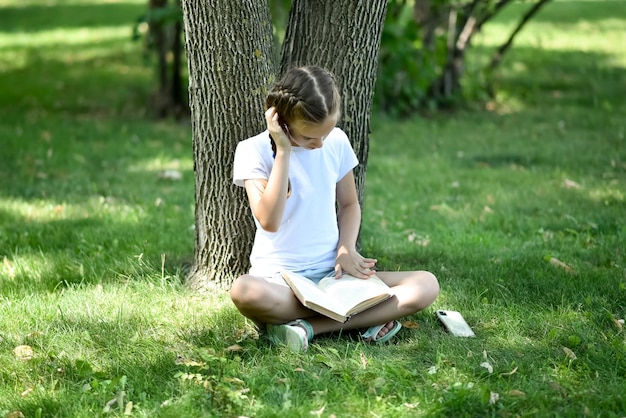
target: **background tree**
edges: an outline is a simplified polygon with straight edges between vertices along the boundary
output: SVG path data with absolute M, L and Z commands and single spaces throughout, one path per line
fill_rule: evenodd
M 359 198 L 362 204 L 369 145 L 370 119 L 372 102 L 377 71 L 378 54 L 387 5 L 387 0 L 355 1 L 346 1 L 320 0 L 316 1 L 294 0 L 292 5 L 282 50 L 281 73 L 291 66 L 311 64 L 323 66 L 335 74 L 342 94 L 342 116 L 340 124 L 350 139 L 360 163 L 355 170 L 355 177 Z
M 237 142 L 263 130 L 263 100 L 267 87 L 272 81 L 272 29 L 267 3 L 250 1 L 232 2 L 227 0 L 192 6 L 191 0 L 182 0 L 187 42 L 196 181 L 196 236 L 194 261 L 190 277 L 191 285 L 198 288 L 217 282 L 227 286 L 235 276 L 246 271 L 254 230 L 244 192 L 232 185 L 232 159 Z M 386 8 L 386 0 L 338 2 L 323 0 L 312 2 L 297 0 L 292 3 L 282 54 L 281 72 L 291 65 L 313 64 L 325 67 L 336 73 L 343 95 L 343 113 L 341 124 L 351 138 L 360 163 L 355 173 L 361 201 L 367 158 L 370 115 L 376 74 L 377 56 Z
M 264 98 L 268 84 L 272 81 L 272 30 L 267 3 L 254 0 L 215 0 L 201 2 L 182 0 L 185 27 L 189 74 L 189 93 L 192 122 L 195 180 L 195 249 L 193 265 L 189 277 L 191 287 L 202 288 L 218 283 L 227 285 L 233 276 L 246 270 L 249 264 L 248 257 L 254 231 L 250 212 L 242 189 L 232 185 L 233 156 L 237 143 L 263 129 L 262 119 Z
M 405 0 L 390 0 L 383 35 L 375 100 L 379 110 L 398 116 L 406 116 L 424 108 L 434 109 L 443 106 L 451 107 L 466 99 L 463 85 L 472 84 L 473 90 L 479 94 L 494 94 L 491 84 L 491 75 L 512 44 L 515 37 L 526 23 L 550 0 L 517 1 L 513 0 L 416 0 L 411 4 Z M 507 39 L 495 53 L 488 67 L 466 75 L 466 60 L 472 38 L 507 6 L 514 3 L 529 3 L 527 9 L 523 12 L 518 24 Z
M 151 108 L 157 118 L 172 116 L 178 118 L 188 116 L 189 110 L 184 92 L 186 83 L 183 73 L 184 59 L 182 16 L 180 5 L 180 0 L 148 0 L 148 11 L 138 18 L 133 30 L 133 39 L 139 39 L 142 32 L 145 32 L 146 55 L 149 60 L 153 53 L 155 57 L 158 87 L 151 99 Z M 144 25 L 147 30 L 141 30 Z

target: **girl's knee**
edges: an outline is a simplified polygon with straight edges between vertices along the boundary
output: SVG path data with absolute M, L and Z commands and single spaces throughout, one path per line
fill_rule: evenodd
M 435 275 L 429 272 L 424 271 L 424 286 L 431 295 L 432 295 L 433 299 L 437 297 L 440 291 L 440 288 L 438 280 Z
M 423 290 L 423 303 L 426 305 L 421 309 L 423 309 L 431 305 L 439 295 L 440 289 L 439 283 L 435 275 L 429 272 L 424 271 L 423 274 L 423 284 L 422 282 Z
M 417 277 L 413 280 L 413 284 L 415 291 L 413 301 L 415 311 L 420 311 L 431 305 L 435 300 L 439 294 L 440 290 L 439 283 L 435 275 L 427 271 L 419 271 Z
M 232 283 L 230 291 L 230 295 L 233 302 L 238 306 L 244 304 L 249 303 L 251 299 L 256 297 L 255 294 L 257 293 L 254 288 L 257 287 L 254 283 L 257 279 L 252 276 L 248 275 L 244 275 L 239 277 Z

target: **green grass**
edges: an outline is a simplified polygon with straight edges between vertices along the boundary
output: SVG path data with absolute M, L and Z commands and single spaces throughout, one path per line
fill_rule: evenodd
M 297 354 L 272 346 L 239 315 L 224 293 L 196 294 L 182 285 L 184 267 L 193 255 L 193 168 L 190 126 L 172 121 L 154 122 L 147 116 L 154 72 L 144 65 L 140 44 L 129 41 L 132 23 L 143 12 L 144 1 L 0 0 L 0 418 L 19 410 L 27 417 L 131 416 L 143 417 L 250 416 L 392 417 L 435 416 L 584 416 L 617 417 L 626 415 L 626 338 L 621 321 L 626 317 L 626 103 L 623 98 L 626 63 L 626 3 L 618 1 L 557 1 L 548 5 L 522 33 L 495 77 L 498 95 L 486 110 L 468 110 L 399 122 L 377 114 L 373 121 L 362 236 L 365 251 L 387 269 L 429 269 L 439 277 L 443 291 L 433 307 L 409 319 L 418 328 L 405 328 L 391 345 L 376 348 L 346 336 L 317 338 L 308 354 Z M 477 37 L 470 66 L 479 66 L 516 21 L 511 10 Z M 459 340 L 446 334 L 433 316 L 435 308 L 461 310 L 478 337 Z M 568 264 L 571 272 L 549 262 L 551 257 Z M 170 169 L 183 175 L 179 181 L 163 175 Z

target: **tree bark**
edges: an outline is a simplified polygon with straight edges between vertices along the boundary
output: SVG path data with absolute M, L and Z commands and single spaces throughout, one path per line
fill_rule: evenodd
M 364 186 L 369 146 L 370 116 L 378 63 L 378 55 L 387 6 L 387 0 L 360 1 L 308 0 L 293 0 L 282 50 L 281 75 L 288 67 L 303 65 L 316 65 L 324 67 L 335 74 L 342 94 L 342 117 L 339 124 L 349 137 L 360 163 L 354 172 L 360 202 L 363 203 Z
M 249 267 L 249 256 L 254 234 L 254 227 L 244 190 L 232 184 L 233 155 L 238 142 L 263 130 L 263 102 L 273 73 L 272 58 L 273 54 L 272 29 L 267 2 L 254 0 L 182 0 L 182 6 L 184 19 L 189 72 L 189 95 L 192 123 L 195 181 L 195 248 L 194 261 L 187 281 L 193 288 L 202 289 L 217 286 L 228 287 L 233 278 L 247 271 Z

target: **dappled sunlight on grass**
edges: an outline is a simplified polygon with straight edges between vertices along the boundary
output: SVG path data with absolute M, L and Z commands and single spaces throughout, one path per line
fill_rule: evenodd
M 585 51 L 594 52 L 603 51 L 610 55 L 619 56 L 623 55 L 615 51 L 615 45 L 621 45 L 625 49 L 626 34 L 620 32 L 624 25 L 624 20 L 616 18 L 607 18 L 600 23 L 583 21 L 571 25 L 571 34 L 566 38 L 558 35 L 564 29 L 550 22 L 540 23 L 533 21 L 529 22 L 515 39 L 515 46 L 532 47 L 547 51 L 555 50 L 568 51 Z M 485 46 L 496 47 L 504 43 L 512 30 L 512 26 L 508 24 L 500 24 L 496 22 L 487 26 L 475 39 L 477 43 Z
M 131 40 L 131 27 L 111 27 L 68 29 L 63 28 L 34 33 L 25 32 L 8 34 L 0 32 L 0 51 L 4 55 L 8 51 L 12 51 L 16 55 L 27 55 L 32 52 L 32 48 L 41 49 L 40 54 L 44 56 L 58 57 L 59 54 L 68 53 L 73 49 L 75 54 L 79 54 L 86 58 L 93 57 L 96 52 L 101 55 L 110 54 L 110 41 L 128 41 L 129 45 L 134 45 Z M 103 47 L 98 48 L 98 44 L 103 44 Z M 67 47 L 72 47 L 68 52 Z
M 616 187 L 615 188 L 605 187 L 606 188 L 592 190 L 588 193 L 592 200 L 597 201 L 604 204 L 622 204 L 625 202 L 626 190 L 625 188 L 620 189 Z
M 111 197 L 97 196 L 85 197 L 83 201 L 70 203 L 61 201 L 38 199 L 34 202 L 20 199 L 0 198 L 0 210 L 4 216 L 15 218 L 14 223 L 18 219 L 31 226 L 44 223 L 65 220 L 105 219 L 109 216 L 117 222 L 127 222 L 132 223 L 141 221 L 142 217 L 147 215 L 142 205 L 128 203 Z
M 174 171 L 178 171 L 181 176 L 183 171 L 185 172 L 189 172 L 193 170 L 193 161 L 191 158 L 185 159 L 169 159 L 164 156 L 160 156 L 149 160 L 139 161 L 127 167 L 129 172 L 155 172 L 167 170 L 172 170 L 169 177 L 177 178 Z M 161 177 L 168 178 L 168 174 L 166 171 L 165 173 L 161 173 Z
M 0 6 L 5 7 L 7 6 L 25 8 L 35 6 L 42 6 L 50 7 L 68 5 L 83 5 L 87 6 L 91 5 L 112 4 L 136 4 L 145 5 L 145 0 L 0 0 Z
M 624 216 L 626 169 L 623 81 L 626 53 L 616 7 L 624 8 L 622 1 L 553 1 L 524 29 L 494 76 L 496 96 L 485 111 L 462 109 L 398 121 L 379 115 L 373 117 L 361 236 L 363 255 L 377 257 L 380 270 L 431 270 L 440 280 L 441 294 L 433 306 L 404 320 L 405 326 L 389 345 L 371 345 L 359 340 L 356 333 L 318 336 L 304 355 L 273 344 L 236 310 L 226 291 L 192 293 L 183 283 L 194 253 L 193 155 L 190 123 L 146 119 L 149 94 L 156 85 L 153 69 L 142 60 L 142 43 L 130 41 L 131 26 L 146 9 L 146 0 L 0 0 L 0 114 L 0 381 L 0 417 L 19 410 L 24 416 L 95 416 L 106 415 L 161 416 L 369 416 L 596 416 L 624 411 L 626 265 Z M 506 12 L 474 39 L 471 52 L 484 65 L 494 47 L 505 40 L 520 13 Z M 434 314 L 435 309 L 459 310 L 476 333 L 476 338 L 456 338 L 447 333 Z M 103 413 L 112 399 L 120 397 L 124 402 Z M 528 7 L 528 3 L 512 2 L 511 7 Z

